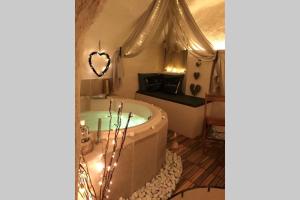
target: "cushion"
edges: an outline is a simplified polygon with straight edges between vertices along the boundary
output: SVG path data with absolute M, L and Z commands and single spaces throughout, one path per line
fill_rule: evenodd
M 161 99 L 174 102 L 175 103 L 177 103 L 185 105 L 192 107 L 197 107 L 201 106 L 205 104 L 205 99 L 203 98 L 191 96 L 181 94 L 179 95 L 167 94 L 169 93 L 161 92 L 162 91 L 153 92 L 137 91 L 137 93 L 145 95 L 150 96 Z

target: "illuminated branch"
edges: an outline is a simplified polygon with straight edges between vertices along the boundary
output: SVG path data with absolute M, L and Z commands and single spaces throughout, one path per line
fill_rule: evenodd
M 104 163 L 103 173 L 100 174 L 100 183 L 99 196 L 97 196 L 93 185 L 91 179 L 87 164 L 82 153 L 81 160 L 79 168 L 79 192 L 81 197 L 85 200 L 100 200 L 109 199 L 110 187 L 112 183 L 112 178 L 123 149 L 126 138 L 129 123 L 132 116 L 131 112 L 129 113 L 125 128 L 121 131 L 123 108 L 123 103 L 120 104 L 117 111 L 117 119 L 115 125 L 114 123 L 115 128 L 113 131 L 112 127 L 112 100 L 110 100 L 109 109 L 109 128 L 108 132 L 104 152 L 100 155 L 103 155 Z M 115 134 L 112 137 L 112 151 L 110 155 L 108 155 L 109 153 L 110 140 L 111 134 Z M 121 132 L 120 142 L 118 150 L 118 140 L 120 132 Z

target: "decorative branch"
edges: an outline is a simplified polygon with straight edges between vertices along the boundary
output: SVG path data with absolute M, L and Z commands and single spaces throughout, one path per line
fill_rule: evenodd
M 132 116 L 131 111 L 128 115 L 127 121 L 124 130 L 121 131 L 122 119 L 123 109 L 123 103 L 120 104 L 117 111 L 117 119 L 115 125 L 114 123 L 115 128 L 113 131 L 112 127 L 112 100 L 110 100 L 109 107 L 109 128 L 108 132 L 104 151 L 99 155 L 103 156 L 104 164 L 103 173 L 100 173 L 100 183 L 99 196 L 97 196 L 93 185 L 91 181 L 90 175 L 87 164 L 82 153 L 81 160 L 79 168 L 79 188 L 80 186 L 79 192 L 81 196 L 84 200 L 102 200 L 109 199 L 110 187 L 112 183 L 112 178 L 123 149 L 126 138 L 129 123 Z M 112 141 L 112 151 L 109 156 L 109 151 L 110 141 Z M 121 139 L 119 145 L 119 150 L 118 147 L 118 137 L 121 132 Z M 113 133 L 112 140 L 109 139 Z

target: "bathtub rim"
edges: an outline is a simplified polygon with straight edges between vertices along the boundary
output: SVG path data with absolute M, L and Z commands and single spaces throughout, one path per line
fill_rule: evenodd
M 139 104 L 149 109 L 151 113 L 152 114 L 150 119 L 141 124 L 135 125 L 137 126 L 128 127 L 127 132 L 127 136 L 134 136 L 140 132 L 153 129 L 159 124 L 161 120 L 167 120 L 168 118 L 167 113 L 159 107 L 158 107 L 153 104 L 148 103 L 143 101 L 134 99 L 113 96 L 110 96 L 105 99 L 96 99 L 89 97 L 88 101 L 89 100 L 98 101 L 109 101 L 110 99 L 119 101 L 123 101 L 124 103 L 129 102 L 135 104 Z M 104 131 L 101 131 L 101 139 L 103 139 L 107 138 L 108 130 Z M 90 131 L 90 134 L 94 134 L 94 135 L 98 132 L 96 131 Z M 123 129 L 120 129 L 120 131 L 124 131 L 124 127 Z M 90 111 L 95 111 L 93 110 L 87 110 Z M 108 110 L 104 110 L 102 111 L 106 111 Z

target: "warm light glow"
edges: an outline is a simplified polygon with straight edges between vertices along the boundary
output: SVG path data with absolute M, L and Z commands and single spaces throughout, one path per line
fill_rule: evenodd
M 107 169 L 108 172 L 111 168 L 111 166 L 108 166 Z
M 115 145 L 115 140 L 112 140 L 112 145 Z
M 114 164 L 115 168 L 117 165 L 116 161 Z
M 81 120 L 80 123 L 81 126 L 84 126 L 85 124 L 85 120 Z
M 186 69 L 184 68 L 178 67 L 168 66 L 164 69 L 168 72 L 177 73 L 185 73 Z
M 187 49 L 191 50 L 202 51 L 206 50 L 204 48 L 195 42 L 193 42 L 191 46 L 192 47 Z
M 99 173 L 100 172 L 104 169 L 104 165 L 103 162 L 97 162 L 96 165 L 96 169 Z
M 225 48 L 225 41 L 223 40 L 216 40 L 212 42 L 213 45 L 215 50 L 224 50 Z
M 79 192 L 82 193 L 86 192 L 85 191 L 85 189 L 83 188 L 79 188 Z
M 99 185 L 101 186 L 102 185 L 102 181 L 99 181 Z

